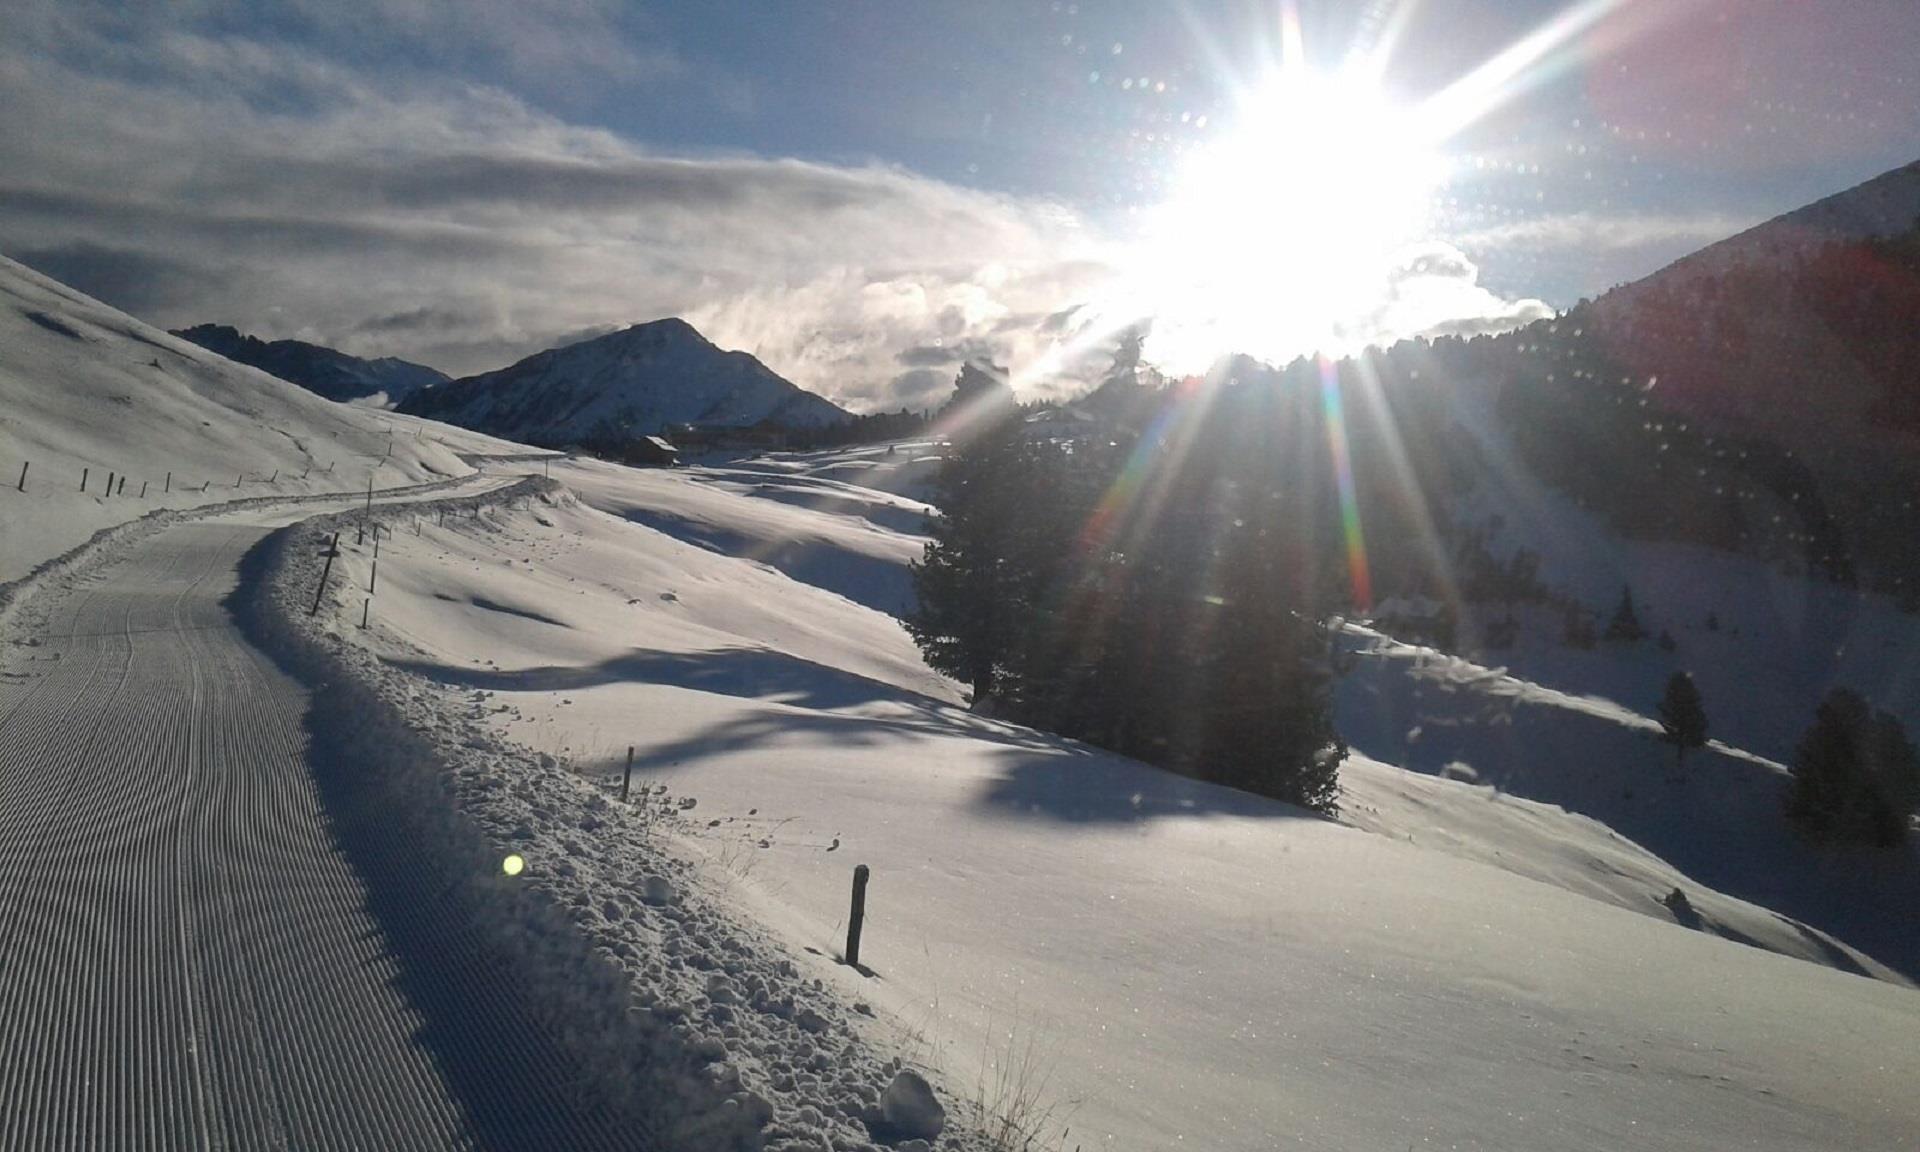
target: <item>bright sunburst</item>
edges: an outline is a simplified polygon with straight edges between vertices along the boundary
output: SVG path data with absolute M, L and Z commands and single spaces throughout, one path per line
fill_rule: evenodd
M 1433 196 L 1447 172 L 1436 141 L 1423 135 L 1420 116 L 1389 104 L 1365 73 L 1320 75 L 1294 67 L 1280 72 L 1243 99 L 1236 123 L 1216 139 L 1188 154 L 1171 197 L 1147 214 L 1134 281 L 1146 296 L 1147 310 L 1158 317 L 1154 341 L 1158 354 L 1172 361 L 1200 359 L 1225 347 L 1275 358 L 1315 349 L 1337 351 L 1343 327 L 1377 307 L 1398 255 L 1427 232 Z

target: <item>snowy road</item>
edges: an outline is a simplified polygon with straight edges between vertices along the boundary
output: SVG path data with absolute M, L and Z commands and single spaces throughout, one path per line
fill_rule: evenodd
M 345 850 L 307 758 L 306 693 L 245 641 L 221 601 L 236 587 L 241 557 L 269 531 L 270 515 L 174 525 L 133 545 L 113 564 L 47 604 L 34 648 L 16 647 L 0 680 L 0 1033 L 0 1146 L 8 1149 L 245 1147 L 405 1149 L 488 1146 L 577 1148 L 632 1145 L 633 1137 L 592 1101 L 579 1099 L 566 1057 L 515 999 L 509 975 L 475 971 L 460 928 L 422 908 L 402 947 L 392 941 L 394 896 Z

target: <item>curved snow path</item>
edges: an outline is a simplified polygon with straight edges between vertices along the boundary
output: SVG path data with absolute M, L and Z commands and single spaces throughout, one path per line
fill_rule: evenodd
M 456 960 L 426 978 L 458 983 L 465 1022 L 427 1021 L 397 986 L 400 966 L 369 909 L 367 890 L 336 842 L 306 762 L 305 691 L 245 642 L 221 602 L 236 584 L 239 559 L 269 529 L 228 520 L 179 524 L 148 537 L 55 603 L 30 678 L 0 680 L 0 1061 L 0 1148 L 351 1148 L 393 1150 L 488 1146 L 579 1148 L 629 1144 L 615 1123 L 569 1091 L 567 1062 L 497 979 L 477 978 Z M 482 1053 L 445 1060 L 421 1039 L 422 1032 L 502 1042 L 485 1053 L 509 1099 L 475 1100 L 474 1081 L 446 1073 Z

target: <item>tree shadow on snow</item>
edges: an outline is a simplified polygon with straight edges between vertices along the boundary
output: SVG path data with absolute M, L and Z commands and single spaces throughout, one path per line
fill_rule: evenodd
M 1083 753 L 1073 756 L 1010 752 L 1000 774 L 975 799 L 976 808 L 1007 817 L 1050 820 L 1070 824 L 1119 824 L 1178 817 L 1317 818 L 1316 814 L 1296 806 L 1227 787 L 1185 777 L 1134 760 L 1076 745 Z
M 932 699 L 888 683 L 770 649 L 745 646 L 730 646 L 698 652 L 680 653 L 639 649 L 590 665 L 551 665 L 520 669 L 464 668 L 433 661 L 392 660 L 390 666 L 444 683 L 465 687 L 514 692 L 577 691 L 614 683 L 650 683 L 812 709 L 837 709 L 889 702 L 918 706 L 937 705 Z

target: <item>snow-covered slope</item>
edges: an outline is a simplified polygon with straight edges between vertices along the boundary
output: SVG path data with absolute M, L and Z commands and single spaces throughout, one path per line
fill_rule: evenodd
M 337 404 L 155 329 L 0 256 L 0 525 L 0 581 L 16 580 L 38 564 L 85 541 L 93 532 L 161 508 L 182 508 L 246 497 L 364 490 L 370 477 L 378 488 L 469 473 L 456 452 L 511 453 L 525 448 L 466 431 Z M 104 491 L 111 474 L 116 493 Z
M 392 407 L 419 389 L 445 382 L 449 377 L 431 367 L 392 357 L 367 359 L 346 354 L 335 349 L 296 340 L 263 341 L 227 325 L 203 324 L 171 332 L 176 336 L 236 361 L 297 384 L 330 400 L 363 402 L 378 407 Z
M 1892 236 L 1920 224 L 1920 160 L 1882 174 L 1863 183 L 1767 221 L 1689 255 L 1641 282 L 1682 281 L 1718 275 L 1740 267 L 1783 267 L 1829 244 Z
M 415 394 L 403 409 L 502 436 L 552 446 L 621 440 L 658 433 L 678 423 L 742 427 L 768 422 L 793 427 L 815 427 L 843 421 L 847 414 L 833 404 L 786 381 L 747 353 L 718 349 L 682 319 L 667 318 L 540 353 L 501 370 L 458 380 Z
M 499 737 L 558 757 L 598 780 L 635 748 L 635 785 L 698 803 L 679 823 L 678 842 L 745 906 L 811 956 L 811 974 L 876 1007 L 876 1038 L 945 1073 L 944 1085 L 1020 1079 L 1086 1147 L 1903 1148 L 1920 1122 L 1908 1085 L 1920 1074 L 1920 997 L 1860 949 L 1711 889 L 1602 822 L 1464 780 L 1410 772 L 1360 754 L 1346 768 L 1350 827 L 967 713 L 892 618 L 686 532 L 649 529 L 632 509 L 658 503 L 667 528 L 696 518 L 735 541 L 776 536 L 783 516 L 818 549 L 838 546 L 877 524 L 855 508 L 794 508 L 786 499 L 814 477 L 793 457 L 751 469 L 793 482 L 765 492 L 732 477 L 643 476 L 601 466 L 559 465 L 554 476 L 622 514 L 562 505 L 394 535 L 383 554 L 374 629 L 340 629 L 410 671 L 462 691 Z M 1539 774 L 1605 771 L 1645 723 L 1629 709 L 1594 704 L 1536 761 L 1520 745 L 1488 775 L 1532 762 Z M 853 864 L 871 865 L 862 974 L 835 963 Z M 529 867 L 559 867 L 566 847 L 534 839 Z M 1656 901 L 1678 885 L 1694 909 L 1680 918 Z M 1408 673 L 1385 655 L 1358 684 Z M 838 535 L 809 522 L 821 515 L 848 519 Z M 1502 721 L 1488 717 L 1482 739 L 1498 741 Z M 1434 722 L 1480 723 L 1467 709 Z M 1554 694 L 1523 685 L 1547 709 Z

